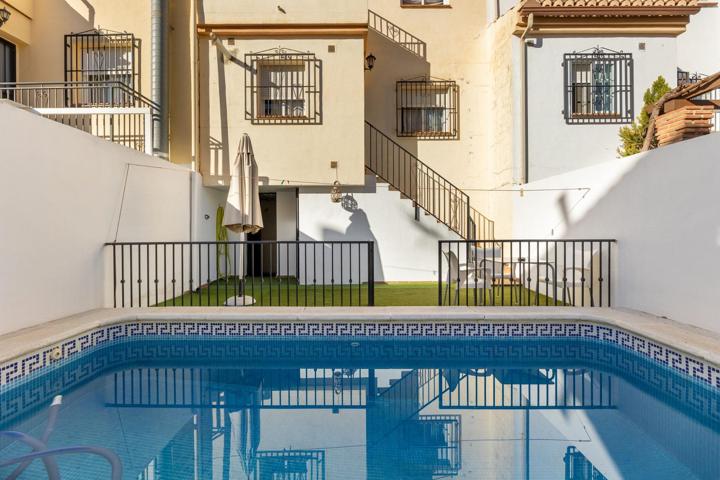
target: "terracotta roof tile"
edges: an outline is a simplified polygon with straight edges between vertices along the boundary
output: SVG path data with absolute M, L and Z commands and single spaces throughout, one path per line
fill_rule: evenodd
M 689 7 L 697 7 L 699 2 L 696 0 L 537 0 L 536 5 L 542 7 L 569 8 L 610 8 L 614 7 L 627 8 L 644 8 L 653 7 L 666 8 Z

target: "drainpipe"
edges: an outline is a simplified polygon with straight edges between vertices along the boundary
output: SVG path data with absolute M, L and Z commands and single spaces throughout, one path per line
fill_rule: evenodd
M 522 106 L 523 116 L 522 139 L 523 177 L 521 183 L 529 183 L 529 129 L 528 88 L 528 48 L 530 44 L 535 45 L 534 40 L 526 38 L 528 32 L 532 29 L 534 20 L 534 14 L 530 13 L 528 17 L 527 25 L 520 38 L 522 42 L 521 56 L 522 72 L 521 76 L 522 86 Z
M 168 0 L 151 0 L 151 98 L 159 107 L 159 117 L 153 124 L 153 142 L 156 155 L 168 159 L 168 137 L 169 133 L 168 124 L 168 31 Z

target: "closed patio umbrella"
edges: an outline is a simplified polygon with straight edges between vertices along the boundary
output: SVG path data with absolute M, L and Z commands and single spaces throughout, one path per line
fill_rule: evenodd
M 234 232 L 239 233 L 256 233 L 263 228 L 263 223 L 260 205 L 258 179 L 258 169 L 255 160 L 249 135 L 245 133 L 241 140 L 238 153 L 231 165 L 231 180 L 224 214 L 223 225 Z

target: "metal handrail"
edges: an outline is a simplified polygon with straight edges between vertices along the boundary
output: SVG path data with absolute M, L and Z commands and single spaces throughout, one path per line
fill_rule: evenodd
M 96 103 L 105 107 L 109 102 L 111 106 L 126 107 L 130 106 L 137 107 L 148 107 L 155 113 L 159 113 L 160 109 L 159 105 L 121 81 L 59 81 L 57 82 L 0 82 L 0 98 L 9 98 L 22 104 L 32 107 L 56 108 L 90 104 L 94 102 L 82 102 L 82 99 L 73 103 L 71 94 L 85 91 L 86 94 L 102 92 L 112 88 L 111 95 L 107 98 L 111 101 Z M 48 100 L 46 104 L 39 105 L 26 103 L 21 100 L 30 100 L 30 95 L 17 97 L 17 92 L 34 92 L 34 99 Z M 123 101 L 115 101 L 115 92 L 123 93 Z
M 465 239 L 485 240 L 494 238 L 494 222 L 471 206 L 469 196 L 461 189 L 371 124 L 366 121 L 366 168 L 413 201 L 419 207 Z
M 408 32 L 402 28 L 371 10 L 368 10 L 368 27 L 393 42 L 421 58 L 426 58 L 426 53 L 427 47 L 426 43 L 414 35 Z

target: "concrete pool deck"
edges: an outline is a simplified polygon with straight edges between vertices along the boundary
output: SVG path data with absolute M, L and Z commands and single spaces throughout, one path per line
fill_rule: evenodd
M 99 309 L 70 316 L 0 336 L 0 364 L 30 352 L 54 345 L 100 327 L 129 322 L 161 320 L 188 321 L 208 320 L 213 321 L 243 321 L 266 322 L 291 321 L 314 321 L 321 322 L 344 321 L 358 322 L 371 321 L 404 322 L 437 320 L 452 321 L 538 322 L 550 320 L 564 322 L 585 321 L 618 328 L 683 352 L 714 365 L 720 366 L 720 334 L 645 313 L 625 309 L 558 307 L 265 307 L 243 308 L 221 307 L 167 307 L 169 308 Z

